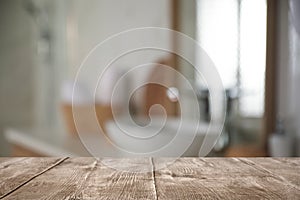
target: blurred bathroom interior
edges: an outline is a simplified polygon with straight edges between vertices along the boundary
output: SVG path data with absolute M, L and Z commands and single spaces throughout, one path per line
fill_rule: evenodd
M 300 85 L 300 1 L 294 0 L 133 0 L 120 1 L 113 0 L 0 0 L 0 156 L 136 156 L 140 155 L 167 156 L 203 156 L 201 148 L 206 141 L 212 146 L 207 150 L 208 156 L 241 157 L 264 156 L 300 156 L 300 94 L 298 86 Z M 222 96 L 211 91 L 218 87 L 222 83 Z M 151 44 L 164 47 L 170 51 L 152 48 Z M 221 129 L 214 132 L 212 121 Z M 114 58 L 108 67 L 105 59 Z M 132 49 L 139 45 L 144 45 L 144 49 Z M 213 73 L 212 64 L 218 73 Z

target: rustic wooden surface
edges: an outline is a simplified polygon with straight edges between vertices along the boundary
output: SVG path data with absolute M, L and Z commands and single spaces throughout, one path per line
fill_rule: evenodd
M 0 158 L 0 199 L 106 199 L 300 199 L 300 158 L 180 158 L 173 163 L 161 168 L 166 158 L 145 158 L 99 159 L 87 158 Z M 123 168 L 117 171 L 115 168 Z

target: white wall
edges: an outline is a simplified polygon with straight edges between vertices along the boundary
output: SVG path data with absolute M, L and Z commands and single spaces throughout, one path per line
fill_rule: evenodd
M 34 38 L 33 43 L 35 47 L 34 55 L 35 67 L 31 78 L 34 80 L 34 108 L 35 122 L 34 126 L 53 130 L 53 134 L 55 134 L 62 129 L 62 120 L 60 106 L 60 90 L 61 84 L 67 73 L 66 44 L 65 28 L 66 18 L 64 1 L 56 0 L 48 1 L 50 0 L 37 0 L 35 2 L 36 7 L 40 10 L 38 15 L 35 17 L 28 14 L 27 16 L 34 24 L 32 37 Z M 41 38 L 41 34 L 43 30 L 43 25 L 46 26 L 49 31 L 50 39 L 49 43 Z M 39 50 L 43 45 L 44 43 L 49 45 L 49 49 L 46 48 L 44 51 Z M 44 18 L 47 18 L 38 23 L 36 22 Z
M 180 32 L 196 40 L 196 24 L 197 26 L 196 11 L 197 7 L 196 0 L 190 0 L 188 1 L 179 1 L 179 26 L 178 28 Z M 197 117 L 193 103 L 193 91 L 191 91 L 186 87 L 186 83 L 179 83 L 179 86 L 181 98 L 180 104 L 182 115 L 187 116 L 193 118 Z M 194 81 L 194 75 L 195 73 L 194 66 L 183 60 L 178 57 L 179 67 L 180 72 L 189 80 L 193 83 Z M 184 48 L 188 45 L 179 43 L 178 46 L 183 49 L 180 50 L 184 52 L 189 55 L 191 58 L 195 59 L 195 50 L 190 47 Z
M 60 89 L 61 81 L 65 76 L 67 67 L 66 63 L 65 46 L 65 35 L 64 31 L 65 27 L 65 7 L 63 1 L 57 0 L 53 1 L 45 0 L 32 1 L 37 9 L 41 9 L 38 15 L 34 15 L 27 11 L 30 1 L 6 0 L 0 2 L 0 22 L 1 26 L 0 39 L 0 106 L 1 110 L 0 115 L 0 155 L 8 155 L 3 133 L 6 128 L 26 128 L 37 127 L 48 128 L 52 130 L 62 130 L 62 122 L 59 108 L 60 102 Z M 51 35 L 51 42 L 49 50 L 50 57 L 46 59 L 47 49 L 47 44 L 41 38 L 41 30 L 42 26 L 48 27 Z M 47 22 L 47 24 L 43 23 L 46 21 L 38 22 L 42 16 Z M 53 136 L 60 131 L 53 131 Z
M 295 9 L 298 11 L 298 15 L 296 17 L 294 12 L 292 17 L 291 11 L 289 12 L 290 28 L 290 35 L 289 33 L 290 41 L 290 64 L 292 77 L 291 82 L 292 82 L 291 95 L 291 108 L 293 119 L 293 126 L 295 130 L 296 136 L 298 138 L 297 143 L 297 147 L 298 149 L 297 153 L 299 157 L 300 155 L 300 94 L 299 90 L 300 82 L 300 33 L 299 26 L 297 31 L 294 23 L 298 23 L 298 26 L 299 24 L 300 18 L 300 4 L 298 0 L 297 9 L 295 5 Z M 296 2 L 296 0 L 293 1 Z
M 170 28 L 170 0 L 128 0 L 124 1 L 110 0 L 90 0 L 87 4 L 85 1 L 75 0 L 66 2 L 67 20 L 67 25 L 66 29 L 67 41 L 68 71 L 68 79 L 74 79 L 81 63 L 88 54 L 94 47 L 108 38 L 123 31 L 125 31 L 136 28 L 147 27 L 153 27 Z M 138 65 L 157 61 L 162 58 L 165 54 L 158 51 L 145 52 L 147 51 L 140 51 L 126 56 L 118 61 L 114 66 L 122 72 Z M 134 85 L 138 85 L 146 79 L 148 79 L 148 74 L 146 73 L 136 74 L 129 84 Z M 135 41 L 123 41 L 108 48 L 106 53 L 109 55 L 117 49 L 126 48 L 127 43 L 134 42 Z M 90 89 L 95 87 L 90 74 L 85 74 L 85 79 Z M 94 66 L 98 68 L 92 71 L 93 73 L 97 73 L 105 68 L 105 66 L 100 66 L 96 62 Z M 155 42 L 162 36 L 158 35 L 154 35 L 150 38 L 146 38 Z M 171 37 L 164 39 L 163 41 L 167 46 L 171 46 Z
M 96 45 L 113 35 L 130 29 L 144 27 L 155 27 L 170 28 L 170 0 L 153 0 L 149 1 L 145 0 L 129 0 L 125 1 L 109 0 L 91 0 L 88 2 L 78 0 L 66 2 L 68 15 L 67 18 L 67 28 L 68 54 L 69 74 L 74 77 L 80 64 L 87 55 Z M 126 65 L 129 65 L 134 62 L 127 61 Z M 154 35 L 152 39 L 156 39 Z M 145 62 L 149 59 L 145 58 Z
M 34 120 L 34 99 L 33 95 L 34 91 L 34 84 L 32 77 L 35 65 L 34 60 L 34 54 L 35 48 L 33 44 L 32 29 L 33 25 L 27 15 L 23 8 L 22 1 L 14 1 L 6 0 L 0 2 L 0 72 L 0 149 L 0 155 L 7 155 L 7 151 L 4 147 L 6 146 L 3 136 L 3 130 L 9 126 L 29 126 L 33 124 Z
M 280 0 L 278 9 L 279 14 L 278 33 L 278 43 L 277 64 L 278 62 L 277 71 L 277 78 L 278 82 L 277 89 L 277 100 L 278 98 L 277 107 L 278 113 L 281 118 L 285 120 L 286 129 L 288 134 L 300 137 L 300 95 L 299 91 L 300 79 L 300 52 L 299 48 L 300 44 L 300 40 L 299 36 L 295 31 L 293 26 L 290 21 L 289 1 L 284 0 Z M 296 144 L 299 146 L 300 144 Z

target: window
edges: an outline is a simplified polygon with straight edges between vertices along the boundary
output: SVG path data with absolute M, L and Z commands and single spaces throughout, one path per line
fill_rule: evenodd
M 265 70 L 266 48 L 266 0 L 199 0 L 197 3 L 197 39 L 216 65 L 224 85 L 225 89 L 235 88 L 239 88 L 239 114 L 246 117 L 261 117 L 264 111 L 264 92 Z M 201 58 L 197 58 L 201 70 L 205 70 L 205 66 L 201 65 Z M 201 84 L 200 78 L 196 77 Z

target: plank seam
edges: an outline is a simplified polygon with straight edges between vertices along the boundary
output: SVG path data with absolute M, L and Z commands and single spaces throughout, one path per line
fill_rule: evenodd
M 150 160 L 151 160 L 152 170 L 152 177 L 154 189 L 155 199 L 158 200 L 157 189 L 156 177 L 154 176 L 156 176 L 155 171 L 155 167 L 153 159 L 153 157 L 151 157 Z
M 66 158 L 62 158 L 50 166 L 38 173 L 34 175 L 19 185 L 12 189 L 8 192 L 0 196 L 0 199 L 4 199 L 2 198 L 6 197 L 28 183 L 39 176 L 55 167 L 63 162 L 69 158 L 70 157 L 64 157 Z

